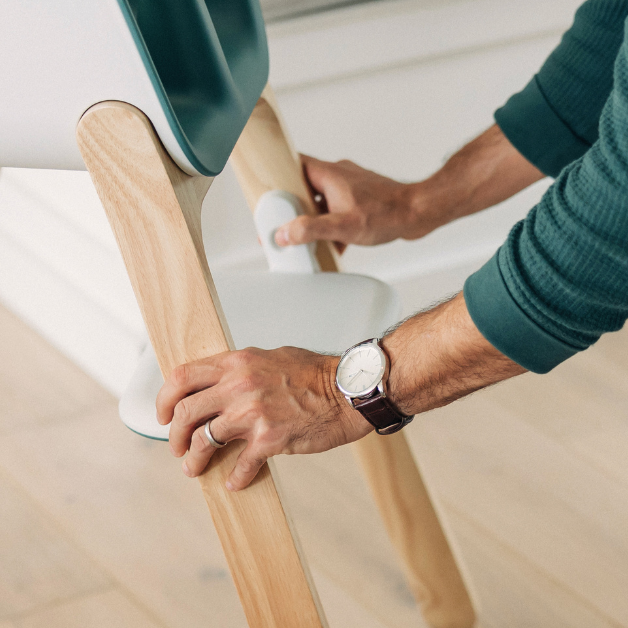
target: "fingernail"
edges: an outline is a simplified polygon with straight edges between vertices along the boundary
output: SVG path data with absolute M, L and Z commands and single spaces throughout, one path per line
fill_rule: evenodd
M 284 246 L 289 244 L 287 229 L 281 228 L 276 231 L 275 236 L 275 242 L 280 246 Z
M 169 448 L 171 453 L 176 456 L 176 453 L 174 449 L 172 444 L 170 442 L 169 444 Z
M 229 480 L 228 482 L 227 480 L 226 485 L 227 490 L 231 491 L 235 491 L 235 487 L 233 485 Z
M 188 467 L 187 462 L 184 462 L 182 466 L 182 469 L 185 475 L 189 477 L 191 477 L 191 473 Z

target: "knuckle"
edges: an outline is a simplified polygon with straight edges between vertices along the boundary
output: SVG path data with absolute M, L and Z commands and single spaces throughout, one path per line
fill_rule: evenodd
M 209 450 L 211 446 L 210 444 L 206 442 L 202 435 L 200 431 L 195 431 L 192 437 L 191 443 L 191 447 L 200 452 L 204 452 Z
M 260 397 L 255 397 L 249 401 L 249 413 L 255 416 L 255 418 L 260 419 L 264 417 L 266 411 L 264 400 Z
M 237 366 L 244 367 L 248 366 L 255 362 L 257 355 L 257 350 L 251 346 L 233 353 L 233 359 Z
M 355 228 L 360 231 L 364 231 L 368 229 L 369 217 L 363 212 L 355 212 L 353 219 Z
M 275 434 L 269 426 L 263 425 L 257 430 L 255 442 L 259 449 L 273 454 L 277 448 L 277 439 Z
M 192 409 L 189 402 L 188 397 L 178 402 L 175 408 L 173 420 L 179 424 L 183 425 L 187 425 L 191 422 L 192 418 Z
M 297 218 L 292 222 L 291 235 L 293 240 L 300 241 L 305 238 L 308 234 L 311 226 L 311 222 L 310 217 L 302 216 Z
M 187 364 L 183 364 L 178 366 L 174 368 L 170 376 L 172 383 L 178 388 L 185 388 L 188 384 L 190 380 L 190 370 Z
M 242 462 L 243 472 L 248 473 L 253 472 L 263 465 L 266 459 L 263 455 L 259 454 L 253 454 L 250 456 L 245 458 Z
M 252 393 L 256 391 L 259 385 L 260 378 L 258 374 L 251 370 L 247 369 L 247 370 L 241 373 L 238 383 L 237 388 L 239 393 Z

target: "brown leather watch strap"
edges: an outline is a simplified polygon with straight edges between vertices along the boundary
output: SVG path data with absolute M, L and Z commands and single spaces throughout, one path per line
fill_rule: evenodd
M 378 434 L 385 435 L 395 433 L 407 425 L 415 417 L 404 415 L 394 408 L 387 398 L 379 395 L 364 400 L 354 399 L 354 407 L 375 427 Z

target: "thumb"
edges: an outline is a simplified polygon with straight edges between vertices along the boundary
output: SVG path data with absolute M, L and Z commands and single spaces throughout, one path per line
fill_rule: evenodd
M 313 242 L 319 240 L 324 240 L 345 242 L 348 234 L 348 230 L 347 217 L 342 215 L 329 213 L 318 216 L 300 216 L 279 228 L 275 234 L 275 241 L 277 245 L 282 246 L 303 244 Z
M 307 181 L 315 192 L 320 193 L 324 195 L 327 186 L 337 167 L 337 165 L 331 162 L 323 161 L 301 153 L 300 158 Z

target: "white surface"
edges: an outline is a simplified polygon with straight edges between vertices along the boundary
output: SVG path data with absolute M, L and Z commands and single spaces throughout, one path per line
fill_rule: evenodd
M 384 2 L 373 2 L 269 25 L 268 29 L 271 64 L 270 82 L 277 89 L 287 89 L 349 77 L 415 62 L 420 59 L 424 62 L 444 55 L 448 56 L 548 35 L 558 35 L 568 27 L 572 16 L 582 0 L 429 0 L 392 0 Z
M 379 335 L 398 320 L 401 312 L 401 304 L 394 290 L 388 286 L 370 278 L 353 275 L 328 273 L 308 274 L 262 272 L 220 273 L 215 279 L 219 295 L 236 347 L 240 349 L 251 346 L 269 349 L 285 346 L 298 346 L 318 351 L 340 353 L 353 344 Z M 161 426 L 156 422 L 155 399 L 163 380 L 152 349 L 147 349 L 120 401 L 120 414 L 124 423 L 134 431 L 149 437 L 167 440 L 170 426 Z
M 85 170 L 75 139 L 76 127 L 83 113 L 94 104 L 107 100 L 118 100 L 135 105 L 149 117 L 167 150 L 182 169 L 191 174 L 197 173 L 181 150 L 169 126 L 135 44 L 116 0 L 65 0 L 53 2 L 38 0 L 5 0 L 2 4 L 2 18 L 0 22 L 0 92 L 3 96 L 0 100 L 0 166 Z
M 262 195 L 259 200 L 254 212 L 254 220 L 262 248 L 271 272 L 304 273 L 313 273 L 321 270 L 314 255 L 314 244 L 279 247 L 275 242 L 275 233 L 279 227 L 302 214 L 299 199 L 293 195 L 282 190 L 272 190 Z

